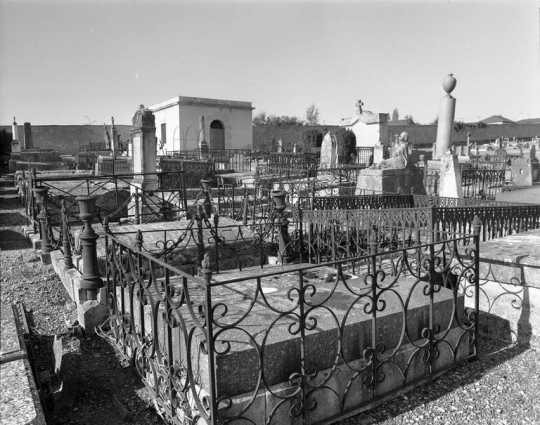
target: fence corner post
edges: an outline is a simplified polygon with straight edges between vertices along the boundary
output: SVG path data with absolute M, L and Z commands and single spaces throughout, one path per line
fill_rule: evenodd
M 97 240 L 99 237 L 92 227 L 91 223 L 95 216 L 95 205 L 97 198 L 96 196 L 80 196 L 75 199 L 79 203 L 80 217 L 84 224 L 84 229 L 79 237 L 82 247 L 83 267 L 82 278 L 80 288 L 86 290 L 87 300 L 98 300 L 98 290 L 104 286 L 103 280 L 100 275 L 97 257 Z
M 62 241 L 64 264 L 66 269 L 70 269 L 74 268 L 72 260 L 71 246 L 70 239 L 70 229 L 67 212 L 65 200 L 66 199 L 62 198 L 61 203 L 61 215 L 62 225 L 61 229 L 62 233 Z

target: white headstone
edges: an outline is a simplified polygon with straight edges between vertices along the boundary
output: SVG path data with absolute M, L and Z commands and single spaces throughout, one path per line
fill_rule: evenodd
M 283 149 L 283 143 L 281 139 L 279 139 L 277 147 L 277 151 L 278 153 L 282 153 Z
M 324 137 L 321 145 L 320 158 L 320 168 L 331 168 L 333 162 L 335 162 L 335 149 L 333 146 L 332 139 L 330 133 L 327 133 Z

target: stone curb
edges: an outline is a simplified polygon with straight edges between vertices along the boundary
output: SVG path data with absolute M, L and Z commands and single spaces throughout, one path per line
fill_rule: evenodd
M 31 368 L 23 336 L 22 325 L 19 321 L 15 305 L 1 304 L 0 360 L 0 416 L 2 423 L 11 424 L 21 424 L 46 425 L 45 416 Z

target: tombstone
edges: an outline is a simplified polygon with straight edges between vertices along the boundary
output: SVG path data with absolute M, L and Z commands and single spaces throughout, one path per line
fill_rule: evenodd
M 24 125 L 24 149 L 26 150 L 30 150 L 34 149 L 31 125 L 29 122 L 25 122 Z
M 156 171 L 157 143 L 155 132 L 155 118 L 152 112 L 141 104 L 133 118 L 133 126 L 131 131 L 132 147 L 133 169 L 134 174 L 149 173 L 155 173 L 150 175 L 136 175 L 132 181 L 133 185 L 144 191 L 152 191 L 157 189 L 158 184 Z
M 324 136 L 321 146 L 320 157 L 320 168 L 331 168 L 333 164 L 337 161 L 335 159 L 336 149 L 333 143 L 332 137 L 329 132 Z
M 13 153 L 17 153 L 21 151 L 21 145 L 19 140 L 18 131 L 18 126 L 16 122 L 14 116 L 13 120 L 12 129 L 12 133 L 13 137 L 12 138 L 12 151 Z
M 538 170 L 534 170 L 531 158 L 516 158 L 512 160 L 511 167 L 512 178 L 514 186 L 532 186 L 536 176 L 537 178 Z
M 297 152 L 297 145 L 295 142 L 293 145 L 293 154 L 296 154 Z
M 282 153 L 283 151 L 283 143 L 281 139 L 279 139 L 279 141 L 277 143 L 277 153 Z

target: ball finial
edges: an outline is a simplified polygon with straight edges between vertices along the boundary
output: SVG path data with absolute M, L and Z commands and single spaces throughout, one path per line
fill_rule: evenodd
M 448 95 L 455 89 L 457 82 L 456 78 L 453 77 L 453 74 L 448 74 L 443 80 L 443 88 Z

